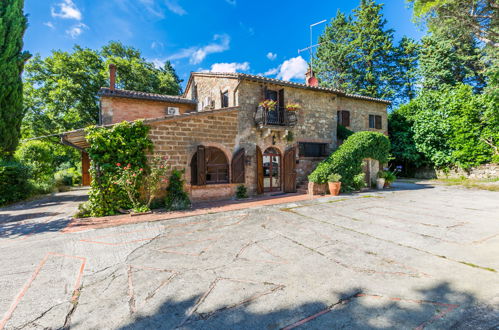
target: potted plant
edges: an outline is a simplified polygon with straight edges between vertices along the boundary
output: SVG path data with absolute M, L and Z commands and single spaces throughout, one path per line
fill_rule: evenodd
M 259 103 L 259 106 L 267 110 L 275 110 L 277 103 L 276 101 L 269 99 L 267 99 Z
M 311 195 L 325 195 L 327 190 L 327 173 L 326 173 L 318 167 L 308 176 L 309 181 L 308 186 L 308 194 Z
M 386 171 L 384 175 L 385 181 L 384 186 L 385 188 L 389 188 L 391 187 L 391 183 L 395 181 L 396 180 L 396 176 L 395 172 L 390 171 Z
M 378 177 L 376 181 L 376 186 L 378 190 L 379 190 L 383 189 L 385 184 L 385 180 L 386 172 L 382 171 L 379 171 L 378 173 Z
M 290 103 L 286 105 L 286 109 L 289 111 L 296 111 L 300 109 L 301 108 L 300 104 L 296 103 Z
M 341 181 L 340 183 L 341 177 L 342 176 L 336 173 L 331 173 L 328 177 L 328 183 L 329 191 L 331 195 L 335 196 L 339 195 L 339 194 L 341 187 Z

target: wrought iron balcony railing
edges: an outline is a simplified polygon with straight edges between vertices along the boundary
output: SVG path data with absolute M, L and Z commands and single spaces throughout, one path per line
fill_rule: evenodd
M 255 122 L 257 126 L 277 126 L 292 127 L 296 125 L 297 119 L 296 111 L 290 111 L 283 107 L 276 107 L 273 110 L 264 108 L 260 106 L 256 108 L 255 117 Z

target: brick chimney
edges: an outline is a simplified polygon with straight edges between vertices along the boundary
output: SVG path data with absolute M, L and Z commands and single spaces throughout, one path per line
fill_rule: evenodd
M 305 82 L 307 86 L 316 87 L 318 86 L 318 81 L 310 66 L 309 67 L 305 75 Z
M 110 65 L 109 63 L 109 76 L 110 74 L 109 81 L 109 85 L 111 90 L 113 90 L 115 89 L 116 75 L 116 65 L 111 63 Z

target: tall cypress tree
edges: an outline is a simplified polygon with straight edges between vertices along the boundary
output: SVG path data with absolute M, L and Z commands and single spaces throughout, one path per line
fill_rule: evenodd
M 24 0 L 2 0 L 0 3 L 0 156 L 7 157 L 11 157 L 16 148 L 19 140 L 21 123 L 24 115 L 23 106 L 23 85 L 21 77 L 25 62 L 29 59 L 30 55 L 28 52 L 22 50 L 23 46 L 23 36 L 27 26 L 27 19 L 23 12 Z
M 319 38 L 319 45 L 313 63 L 314 72 L 316 72 L 322 86 L 339 89 L 348 92 L 356 92 L 355 88 L 353 84 L 353 78 L 354 76 L 351 65 L 354 61 L 357 55 L 355 46 L 353 42 L 354 37 L 352 29 L 352 22 L 351 18 L 338 11 L 336 15 L 325 29 L 323 34 Z
M 394 92 L 392 81 L 396 71 L 393 64 L 394 57 L 393 36 L 393 31 L 385 28 L 386 22 L 382 14 L 383 5 L 377 3 L 373 0 L 362 0 L 359 7 L 354 10 L 354 16 L 353 20 L 339 12 L 327 27 L 319 40 L 320 44 L 318 48 L 314 67 L 322 86 L 341 88 L 347 92 L 360 94 L 373 97 L 392 99 Z
M 358 60 L 354 65 L 357 72 L 355 84 L 358 86 L 358 93 L 364 95 L 374 97 L 391 99 L 394 94 L 393 86 L 391 85 L 394 75 L 392 63 L 393 57 L 393 30 L 385 29 L 386 21 L 383 17 L 382 12 L 383 4 L 378 4 L 373 0 L 361 0 L 360 7 L 354 10 L 355 23 L 353 26 L 353 31 L 355 35 L 355 43 L 359 53 Z

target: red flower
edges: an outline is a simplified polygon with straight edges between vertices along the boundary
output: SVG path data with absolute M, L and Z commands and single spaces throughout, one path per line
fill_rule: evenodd
M 121 163 L 116 163 L 116 166 L 120 167 L 121 165 Z
M 143 170 L 143 168 L 140 168 L 141 173 Z
M 131 168 L 131 164 L 130 163 L 126 166 L 129 168 Z

